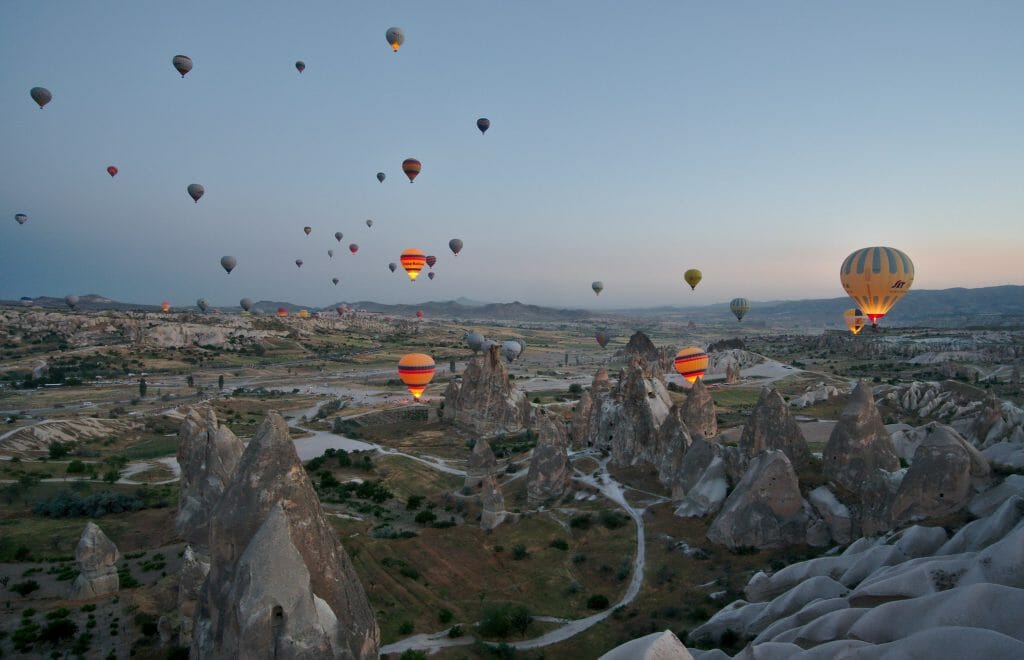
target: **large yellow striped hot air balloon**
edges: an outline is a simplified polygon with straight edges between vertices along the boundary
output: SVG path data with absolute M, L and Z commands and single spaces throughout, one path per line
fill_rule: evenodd
M 857 335 L 863 328 L 867 322 L 867 319 L 859 309 L 849 309 L 844 312 L 844 320 L 848 328 L 852 334 Z
M 416 249 L 407 249 L 401 254 L 400 261 L 402 266 L 405 270 L 412 281 L 415 281 L 423 268 L 426 264 L 426 255 L 422 250 Z
M 859 249 L 848 256 L 842 264 L 840 272 L 841 283 L 849 296 L 857 303 L 857 307 L 868 317 L 874 327 L 906 293 L 912 285 L 914 278 L 914 265 L 906 254 L 894 248 L 877 246 Z
M 697 347 L 691 346 L 679 350 L 674 361 L 674 366 L 677 372 L 685 378 L 688 382 L 693 383 L 699 378 L 703 376 L 708 366 L 709 361 L 706 352 Z
M 400 360 L 398 366 L 398 372 L 401 379 L 415 399 L 419 400 L 428 384 L 432 380 L 435 370 L 435 362 L 429 355 L 418 353 L 404 355 Z

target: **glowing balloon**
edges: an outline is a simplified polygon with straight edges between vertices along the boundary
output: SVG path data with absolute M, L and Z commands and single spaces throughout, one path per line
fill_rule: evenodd
M 341 232 L 335 232 L 334 236 L 336 239 L 336 241 L 341 242 L 341 241 L 343 237 L 343 233 Z
M 30 96 L 38 105 L 40 110 L 52 100 L 52 94 L 48 89 L 41 87 L 33 87 L 30 91 Z
M 353 243 L 349 245 L 349 249 L 352 254 L 356 254 L 358 252 L 359 248 L 358 244 Z
M 748 300 L 744 298 L 735 298 L 730 303 L 730 310 L 736 317 L 738 321 L 742 321 L 742 318 L 750 311 L 751 306 Z
M 463 240 L 455 238 L 449 241 L 449 245 L 450 249 L 456 257 L 460 253 L 463 247 Z
M 412 353 L 402 357 L 398 364 L 398 372 L 401 379 L 415 399 L 419 400 L 425 389 L 432 379 L 435 372 L 435 362 L 429 355 L 418 353 Z
M 860 309 L 849 309 L 844 312 L 844 321 L 852 334 L 857 335 L 867 323 L 867 317 L 864 316 Z
M 385 180 L 386 176 L 384 172 L 378 172 L 376 176 L 377 180 L 381 183 Z
M 304 232 L 307 236 L 310 235 L 312 230 L 310 226 L 305 226 L 303 229 Z
M 171 306 L 169 302 L 170 301 L 164 300 L 161 304 L 161 309 L 163 313 L 169 313 Z
M 28 219 L 27 215 L 23 213 L 17 213 L 14 217 L 16 221 L 20 226 L 26 223 Z
M 404 33 L 400 27 L 391 27 L 386 32 L 386 36 L 387 42 L 391 45 L 393 52 L 397 52 L 402 44 L 404 43 Z
M 282 307 L 277 309 L 277 316 L 280 317 L 286 317 L 288 313 L 286 309 Z
M 112 177 L 116 176 L 118 172 L 118 168 L 115 166 L 111 165 L 106 168 L 107 173 Z
M 229 255 L 221 258 L 220 263 L 227 273 L 230 274 L 237 264 L 237 261 L 235 257 Z
M 250 311 L 252 307 L 252 300 L 247 297 L 240 300 L 240 307 L 245 311 Z
M 424 266 L 426 262 L 426 258 L 423 252 L 417 249 L 407 249 L 401 254 L 400 261 L 403 268 L 409 276 L 410 280 L 415 281 Z
M 190 197 L 197 203 L 202 196 L 204 195 L 205 191 L 204 187 L 200 184 L 196 183 L 192 183 L 187 187 L 187 191 Z
M 604 287 L 603 283 L 600 281 L 594 281 L 591 286 L 597 296 L 600 294 Z
M 477 127 L 483 135 L 484 135 L 490 126 L 490 122 L 488 118 L 479 118 L 476 123 Z
M 696 269 L 690 269 L 684 272 L 684 281 L 690 286 L 693 291 L 702 279 L 702 274 L 700 270 Z
M 420 172 L 422 167 L 420 161 L 413 158 L 409 158 L 403 161 L 402 167 L 403 171 L 406 174 L 411 184 Z
M 305 70 L 306 66 L 304 62 L 302 61 L 297 61 L 295 64 L 295 68 L 297 69 L 300 74 Z
M 691 383 L 704 375 L 708 365 L 708 356 L 703 350 L 697 347 L 687 347 L 680 350 L 675 357 L 674 364 L 676 371 Z
M 848 256 L 844 261 L 840 270 L 841 283 L 849 296 L 857 303 L 857 307 L 868 317 L 874 327 L 906 293 L 912 285 L 915 274 L 914 265 L 908 256 L 898 249 L 878 246 L 859 249 Z
M 187 56 L 178 54 L 173 58 L 172 63 L 175 69 L 181 74 L 182 78 L 193 68 L 193 61 Z

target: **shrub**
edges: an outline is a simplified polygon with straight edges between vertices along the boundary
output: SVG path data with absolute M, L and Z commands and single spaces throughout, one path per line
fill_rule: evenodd
M 449 628 L 448 637 L 451 638 L 457 638 L 463 636 L 463 630 L 461 625 L 457 624 Z
M 583 514 L 572 517 L 570 521 L 570 527 L 575 529 L 586 530 L 592 526 L 592 518 L 590 514 Z
M 34 580 L 26 580 L 14 584 L 9 587 L 9 590 L 18 594 L 24 597 L 40 588 L 40 586 L 38 582 Z
M 508 603 L 500 603 L 486 606 L 483 611 L 479 625 L 480 633 L 486 637 L 507 637 L 513 633 L 524 634 L 532 621 L 532 617 L 528 610 L 525 606 Z
M 513 560 L 521 560 L 526 558 L 529 554 L 524 544 L 516 544 L 513 548 L 512 552 L 512 556 Z
M 610 510 L 605 510 L 600 513 L 600 522 L 608 529 L 613 530 L 624 526 L 625 522 L 624 517 L 619 512 Z
M 573 383 L 569 385 L 568 392 L 574 395 L 578 395 L 582 393 L 583 389 L 582 385 L 578 383 Z
M 417 510 L 422 503 L 424 499 L 424 495 L 410 495 L 407 500 L 406 507 L 407 510 Z
M 609 601 L 607 597 L 601 594 L 594 594 L 587 599 L 587 609 L 599 610 L 606 609 L 609 605 Z
M 565 551 L 569 550 L 568 549 L 568 543 L 564 539 L 558 538 L 553 540 L 549 543 L 549 547 Z
M 399 627 L 399 633 L 404 635 L 411 634 L 414 630 L 414 624 L 410 621 L 403 621 Z
M 408 649 L 399 656 L 399 660 L 428 660 L 427 652 L 418 650 Z
M 71 640 L 78 632 L 78 625 L 73 621 L 66 618 L 58 618 L 47 623 L 38 634 L 38 638 L 43 641 L 56 644 L 64 640 Z
M 420 576 L 420 572 L 414 566 L 406 565 L 401 567 L 399 571 L 401 575 L 413 579 L 418 579 Z
M 85 472 L 85 464 L 81 460 L 75 459 L 68 464 L 66 472 L 69 474 L 80 474 Z
M 578 553 L 573 556 L 572 561 L 575 564 L 579 564 L 585 561 L 587 557 L 582 553 Z
M 421 524 L 425 525 L 434 522 L 436 519 L 436 515 L 431 511 L 420 511 L 415 517 L 415 522 Z
M 101 517 L 110 513 L 119 513 L 137 511 L 146 508 L 144 501 L 137 496 L 109 491 L 92 494 L 84 497 L 70 490 L 62 490 L 50 499 L 40 501 L 35 503 L 32 510 L 34 514 L 53 518 L 86 517 L 94 518 Z M 116 473 L 116 468 L 111 468 Z
M 453 619 L 453 612 L 446 608 L 442 608 L 438 614 L 440 623 L 445 624 L 450 623 Z

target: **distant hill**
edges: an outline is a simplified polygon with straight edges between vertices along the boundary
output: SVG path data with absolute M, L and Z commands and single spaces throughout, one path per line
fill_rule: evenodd
M 350 303 L 339 302 L 335 306 L 346 304 L 354 308 L 391 316 L 406 317 L 414 315 L 421 309 L 428 318 L 441 318 L 520 321 L 575 321 L 589 318 L 594 315 L 586 310 L 557 309 L 521 303 L 517 301 L 510 303 L 480 303 L 469 305 L 456 301 L 428 302 L 417 305 L 390 305 L 367 301 Z

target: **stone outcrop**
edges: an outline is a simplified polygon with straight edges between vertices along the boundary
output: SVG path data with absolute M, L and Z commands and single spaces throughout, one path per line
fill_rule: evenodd
M 703 517 L 716 514 L 721 508 L 726 499 L 729 484 L 724 463 L 721 456 L 713 455 L 707 466 L 701 473 L 696 482 L 686 490 L 685 494 L 675 511 L 675 515 L 682 517 Z
M 539 428 L 537 444 L 532 452 L 527 479 L 528 505 L 535 507 L 553 499 L 561 497 L 566 491 L 570 483 L 571 469 L 567 452 L 567 440 L 564 427 L 559 418 L 546 414 L 540 414 L 537 418 Z
M 480 525 L 483 530 L 490 530 L 495 528 L 505 521 L 506 515 L 504 500 L 500 486 L 494 476 L 488 476 L 481 483 L 481 497 L 482 511 Z
M 730 362 L 725 369 L 724 380 L 725 384 L 737 384 L 741 382 L 741 371 L 739 366 Z
M 707 536 L 713 542 L 730 547 L 751 546 L 760 548 L 785 546 L 805 542 L 809 522 L 808 507 L 801 496 L 797 477 L 786 455 L 779 450 L 769 450 L 753 458 L 747 472 L 725 502 L 721 511 L 710 526 Z
M 963 508 L 973 493 L 972 483 L 986 478 L 989 474 L 988 461 L 952 428 L 934 422 L 924 427 L 924 438 L 916 448 L 913 461 L 899 487 L 891 508 L 891 516 L 895 523 L 945 515 Z
M 515 388 L 509 378 L 508 372 L 500 354 L 500 347 L 492 346 L 485 352 L 471 359 L 463 372 L 460 383 L 454 380 L 450 381 L 445 393 L 444 420 L 477 435 L 488 437 L 504 433 L 516 433 L 525 430 L 530 424 L 532 413 L 531 405 L 524 393 Z
M 824 472 L 827 479 L 847 492 L 857 493 L 867 484 L 876 480 L 878 469 L 889 472 L 899 469 L 900 465 L 890 436 L 885 427 L 872 397 L 871 387 L 862 381 L 854 390 L 829 438 L 823 454 Z
M 662 379 L 664 373 L 672 366 L 667 362 L 666 354 L 659 350 L 645 333 L 637 330 L 630 338 L 624 348 L 617 354 L 629 363 L 635 358 L 641 358 L 644 377 Z
M 663 632 L 657 632 L 632 640 L 613 649 L 601 656 L 598 660 L 693 660 L 693 657 L 673 632 L 667 630 Z
M 670 410 L 668 415 L 658 430 L 656 438 L 657 454 L 660 458 L 656 464 L 658 471 L 658 478 L 660 482 L 670 488 L 685 456 L 693 440 L 688 428 L 682 418 L 682 409 L 680 404 L 675 404 Z
M 735 374 L 738 381 L 742 370 L 751 368 L 766 361 L 764 356 L 739 348 L 729 348 L 722 350 L 708 350 L 709 363 L 706 372 L 708 376 L 727 376 L 730 371 Z
M 231 479 L 245 447 L 226 425 L 219 425 L 212 407 L 190 408 L 179 427 L 177 460 L 181 470 L 178 513 L 176 520 L 176 530 L 191 545 L 202 552 L 208 547 L 209 517 Z
M 119 588 L 119 579 L 116 562 L 121 558 L 117 548 L 96 524 L 90 521 L 86 524 L 77 546 L 75 556 L 80 573 L 72 584 L 69 595 L 70 599 L 86 599 L 117 592 Z
M 807 388 L 804 393 L 790 400 L 789 405 L 795 408 L 804 408 L 819 403 L 826 402 L 845 394 L 845 391 L 834 385 L 821 382 L 815 386 Z
M 570 439 L 573 450 L 581 450 L 587 447 L 587 441 L 588 421 L 592 413 L 593 405 L 593 398 L 589 390 L 583 392 L 574 409 L 572 418 Z
M 762 388 L 757 403 L 745 423 L 739 442 L 740 451 L 748 458 L 752 458 L 767 450 L 776 449 L 783 451 L 797 472 L 812 464 L 811 455 L 800 427 L 791 415 L 788 407 L 779 392 L 773 388 Z
M 815 511 L 828 527 L 832 540 L 838 544 L 849 544 L 852 540 L 852 522 L 850 509 L 839 501 L 831 491 L 825 486 L 821 486 L 808 493 L 808 501 L 813 506 Z
M 465 487 L 474 488 L 480 485 L 485 477 L 495 475 L 497 461 L 488 441 L 484 439 L 476 441 L 470 453 L 466 468 Z
M 326 519 L 312 484 L 296 453 L 285 421 L 275 412 L 270 412 L 244 451 L 235 472 L 210 517 L 210 570 L 197 605 L 192 653 L 194 657 L 217 658 L 256 657 L 299 658 L 314 657 L 377 658 L 380 632 L 352 564 Z
M 717 414 L 714 402 L 710 392 L 704 383 L 702 379 L 697 379 L 693 384 L 681 409 L 681 417 L 688 429 L 701 434 L 707 438 L 712 438 L 718 435 Z
M 182 565 L 180 570 L 177 597 L 177 610 L 161 616 L 158 624 L 161 638 L 164 643 L 174 642 L 175 646 L 190 647 L 193 641 L 194 618 L 197 604 L 210 568 L 209 562 L 204 555 L 195 552 L 191 546 L 186 546 L 182 556 Z
M 672 500 L 680 500 L 695 487 L 714 460 L 720 458 L 721 448 L 719 444 L 711 442 L 700 436 L 696 436 L 674 472 L 670 483 L 666 484 L 672 489 Z

